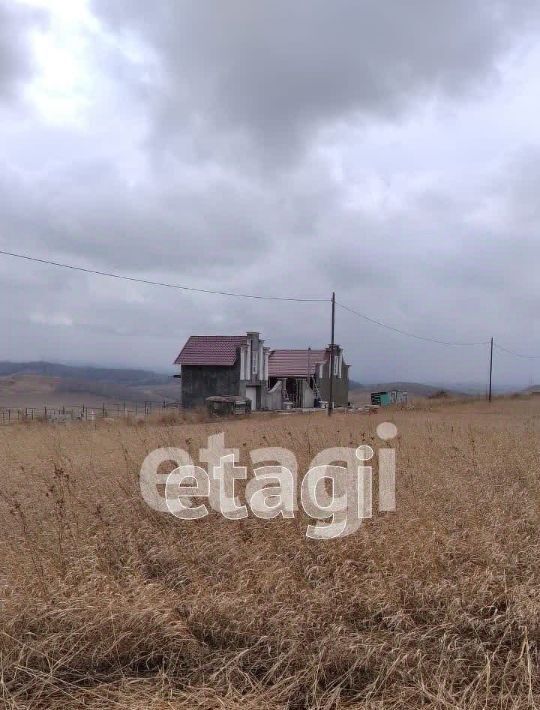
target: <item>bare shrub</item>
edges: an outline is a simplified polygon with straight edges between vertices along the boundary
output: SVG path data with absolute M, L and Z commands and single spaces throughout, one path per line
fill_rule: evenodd
M 451 396 L 449 394 L 446 390 L 442 389 L 441 389 L 428 395 L 429 400 L 430 399 L 447 399 Z

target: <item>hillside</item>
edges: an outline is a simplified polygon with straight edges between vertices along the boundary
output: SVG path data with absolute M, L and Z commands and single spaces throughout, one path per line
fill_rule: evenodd
M 15 375 L 33 375 L 83 381 L 93 381 L 106 382 L 130 386 L 155 385 L 167 384 L 170 380 L 171 375 L 159 374 L 151 371 L 122 368 L 103 368 L 88 366 L 72 366 L 42 361 L 17 363 L 6 361 L 0 361 L 0 377 Z
M 399 390 L 407 392 L 410 398 L 430 397 L 443 389 L 451 396 L 465 396 L 465 392 L 450 388 L 434 385 L 430 385 L 414 382 L 407 382 L 403 381 L 363 384 L 351 380 L 349 388 L 351 401 L 367 401 L 371 392 Z
M 79 406 L 83 404 L 89 407 L 98 407 L 104 403 L 119 402 L 168 402 L 177 401 L 180 396 L 179 382 L 170 376 L 142 370 L 97 368 L 69 366 L 44 362 L 20 363 L 0 362 L 0 407 L 44 407 Z
M 84 404 L 89 407 L 98 407 L 107 402 L 173 402 L 180 400 L 180 383 L 170 375 L 144 370 L 123 368 L 103 368 L 87 366 L 74 366 L 42 361 L 17 363 L 0 361 L 0 407 L 42 407 L 77 406 Z M 376 391 L 395 390 L 407 391 L 411 398 L 428 397 L 441 389 L 440 386 L 404 381 L 367 384 L 350 381 L 350 400 L 355 403 L 362 403 L 369 400 L 369 394 Z M 462 391 L 445 388 L 451 395 L 464 396 Z

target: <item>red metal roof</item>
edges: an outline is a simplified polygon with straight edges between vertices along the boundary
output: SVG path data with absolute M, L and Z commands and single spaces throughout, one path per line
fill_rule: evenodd
M 247 337 L 245 336 L 191 336 L 186 343 L 174 363 L 178 365 L 204 365 L 231 366 L 236 362 L 238 348 L 247 343 Z
M 306 377 L 309 369 L 310 377 L 315 374 L 316 365 L 327 360 L 329 354 L 327 350 L 304 350 L 272 350 L 269 357 L 269 377 Z

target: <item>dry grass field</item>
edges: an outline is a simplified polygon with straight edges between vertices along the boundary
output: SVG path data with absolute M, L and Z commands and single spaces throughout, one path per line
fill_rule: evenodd
M 396 514 L 375 514 L 354 536 L 324 543 L 305 539 L 306 519 L 228 522 L 215 514 L 200 522 L 182 522 L 146 508 L 138 491 L 138 472 L 145 453 L 162 445 L 187 447 L 195 456 L 209 433 L 226 432 L 226 443 L 246 453 L 253 447 L 276 445 L 293 449 L 304 472 L 316 451 L 331 446 L 376 443 L 375 428 L 384 415 L 336 414 L 330 422 L 323 414 L 264 417 L 215 423 L 82 423 L 64 427 L 38 424 L 3 427 L 0 431 L 0 706 L 15 710 L 74 708 L 138 710 L 356 708 L 531 708 L 540 706 L 539 652 L 540 632 L 540 400 L 506 399 L 493 402 L 433 403 L 385 415 L 399 427 Z

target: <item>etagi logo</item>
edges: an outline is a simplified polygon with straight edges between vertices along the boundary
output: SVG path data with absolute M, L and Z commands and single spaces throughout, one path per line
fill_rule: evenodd
M 325 540 L 348 536 L 358 531 L 363 519 L 372 517 L 373 460 L 376 453 L 370 445 L 361 445 L 356 448 L 336 447 L 323 450 L 315 456 L 300 484 L 300 496 L 297 458 L 290 450 L 279 447 L 258 448 L 249 453 L 253 468 L 253 477 L 248 480 L 247 467 L 239 465 L 239 450 L 225 448 L 224 432 L 208 437 L 207 448 L 199 451 L 199 461 L 208 465 L 206 469 L 194 463 L 189 453 L 179 448 L 168 447 L 155 450 L 146 457 L 140 471 L 140 489 L 144 500 L 153 510 L 169 513 L 182 520 L 200 520 L 209 514 L 208 506 L 201 501 L 206 500 L 212 509 L 230 520 L 240 520 L 248 517 L 250 511 L 256 517 L 267 520 L 279 517 L 294 518 L 300 507 L 315 523 L 307 526 L 306 535 L 310 539 Z M 395 484 L 396 470 L 396 453 L 394 448 L 387 446 L 378 449 L 378 509 L 382 512 L 394 512 L 396 508 Z M 377 435 L 385 443 L 397 437 L 398 431 L 394 424 L 386 422 L 377 426 Z M 245 481 L 243 504 L 235 491 L 236 481 Z M 160 466 L 173 462 L 177 468 L 167 474 L 159 473 Z

